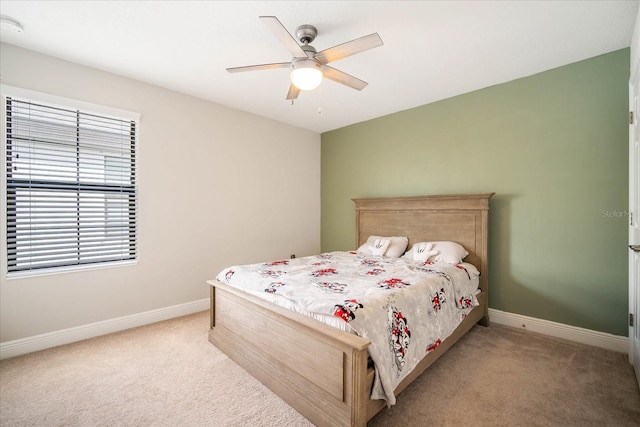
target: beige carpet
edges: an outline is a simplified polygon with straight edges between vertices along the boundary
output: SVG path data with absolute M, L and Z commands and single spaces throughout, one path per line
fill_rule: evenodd
M 7 360 L 0 362 L 0 426 L 311 426 L 308 421 L 207 342 L 208 314 L 204 312 Z M 372 426 L 640 426 L 640 393 L 625 355 L 495 325 L 488 328 L 477 326 L 429 370 L 400 395 L 397 405 L 380 413 L 370 422 Z

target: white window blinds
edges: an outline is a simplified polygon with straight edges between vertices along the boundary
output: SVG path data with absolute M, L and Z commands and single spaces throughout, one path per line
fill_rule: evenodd
M 71 109 L 65 109 L 6 96 L 6 222 L 7 268 L 9 273 L 94 264 L 136 260 L 137 254 L 136 121 L 97 115 Z

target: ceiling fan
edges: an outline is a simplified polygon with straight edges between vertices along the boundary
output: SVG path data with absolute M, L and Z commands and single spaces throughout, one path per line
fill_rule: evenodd
M 382 39 L 375 33 L 317 52 L 315 48 L 309 44 L 315 39 L 318 33 L 315 27 L 307 24 L 298 26 L 295 33 L 298 40 L 292 36 L 275 16 L 260 16 L 259 18 L 274 34 L 293 56 L 290 62 L 275 63 L 226 68 L 229 73 L 249 71 L 285 68 L 291 68 L 291 83 L 286 98 L 293 101 L 297 98 L 301 90 L 311 90 L 317 88 L 323 77 L 361 91 L 369 83 L 327 65 L 329 63 L 373 48 L 383 45 Z

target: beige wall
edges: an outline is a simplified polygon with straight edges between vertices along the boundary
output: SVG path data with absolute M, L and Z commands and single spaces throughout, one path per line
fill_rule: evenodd
M 200 300 L 209 297 L 206 282 L 227 265 L 287 257 L 293 253 L 301 256 L 320 252 L 320 135 L 168 90 L 5 44 L 0 44 L 0 70 L 3 84 L 140 113 L 139 164 L 139 263 L 134 266 L 58 274 L 29 278 L 7 279 L 4 270 L 0 275 L 0 341 L 4 342 Z M 7 256 L 2 244 L 2 260 Z

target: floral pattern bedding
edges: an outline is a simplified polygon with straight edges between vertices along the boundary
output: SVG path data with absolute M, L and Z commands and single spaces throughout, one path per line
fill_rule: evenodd
M 370 340 L 369 354 L 374 363 L 376 373 L 371 399 L 385 399 L 388 405 L 395 404 L 394 389 L 418 363 L 424 357 L 449 336 L 478 302 L 476 298 L 479 283 L 477 271 L 472 265 L 463 263 L 456 265 L 418 261 L 361 254 L 356 252 L 332 252 L 314 256 L 247 265 L 229 267 L 218 273 L 217 280 L 327 323 L 343 325 L 342 329 L 351 331 Z

